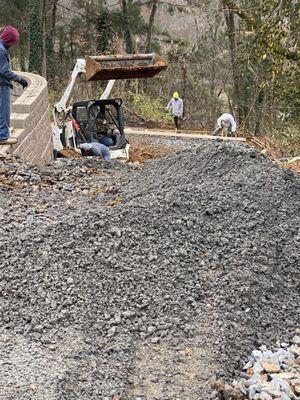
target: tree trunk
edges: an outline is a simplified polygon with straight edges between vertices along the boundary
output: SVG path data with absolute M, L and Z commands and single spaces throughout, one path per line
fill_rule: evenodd
M 47 76 L 47 56 L 46 51 L 47 31 L 47 21 L 46 4 L 46 0 L 42 0 L 42 33 L 43 31 L 42 40 L 42 76 L 46 78 Z
M 216 56 L 216 52 L 217 38 L 219 25 L 217 19 L 215 19 L 215 27 L 213 28 L 212 43 L 212 56 L 214 60 Z M 211 98 L 213 99 L 215 96 L 215 79 L 216 69 L 216 65 L 215 60 L 212 64 L 211 71 L 211 79 L 210 88 Z
M 242 119 L 242 108 L 240 102 L 240 95 L 239 91 L 240 81 L 240 75 L 238 67 L 238 57 L 236 43 L 236 37 L 235 20 L 234 13 L 230 10 L 225 10 L 225 16 L 227 31 L 228 38 L 229 42 L 230 56 L 232 72 L 233 82 L 233 101 L 234 105 L 237 109 L 237 118 L 240 123 Z
M 52 7 L 49 11 L 49 15 L 50 19 L 49 23 L 50 27 L 49 32 L 47 28 L 46 31 L 47 32 L 46 39 L 46 48 L 47 60 L 46 64 L 47 68 L 47 77 L 48 79 L 52 79 L 55 75 L 56 69 L 56 58 L 54 53 L 54 49 L 56 34 L 56 26 L 57 12 L 58 0 L 53 0 L 53 2 L 51 2 Z
M 100 53 L 101 54 L 106 52 L 109 46 L 109 45 L 111 38 L 111 32 L 109 24 L 110 24 L 109 13 L 107 9 L 103 6 L 102 6 L 99 11 L 99 16 L 98 16 L 96 21 L 97 39 L 97 48 Z
M 29 58 L 29 71 L 34 72 L 40 74 L 42 70 L 42 32 L 41 11 L 41 7 L 40 0 L 29 0 L 29 28 L 30 34 L 29 43 L 30 47 Z
M 264 97 L 265 97 L 263 89 L 260 89 L 256 103 L 256 115 L 254 131 L 255 135 L 260 135 L 261 125 L 261 123 L 263 115 L 263 111 Z
M 255 26 L 255 22 L 253 17 L 242 9 L 232 0 L 222 0 L 222 2 L 223 6 L 231 12 L 236 14 L 241 18 L 245 20 L 249 27 L 251 27 Z
M 51 33 L 53 34 L 55 30 L 56 27 L 56 23 L 57 11 L 58 0 L 53 0 L 52 16 L 51 25 Z
M 156 12 L 159 1 L 160 0 L 153 0 L 151 11 L 149 19 L 148 29 L 146 43 L 146 53 L 149 53 L 151 50 L 151 46 L 153 29 L 155 17 Z
M 129 22 L 128 9 L 127 4 L 127 0 L 122 0 L 122 7 L 123 19 L 124 35 L 126 51 L 128 54 L 132 54 L 134 52 L 134 48 L 132 35 Z
M 180 64 L 182 72 L 182 87 L 181 96 L 182 98 L 186 98 L 187 97 L 188 81 L 188 69 L 186 61 L 187 60 L 182 58 L 180 61 Z

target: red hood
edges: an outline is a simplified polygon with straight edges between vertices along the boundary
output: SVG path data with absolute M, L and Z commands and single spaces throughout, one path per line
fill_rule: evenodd
M 16 44 L 18 42 L 19 38 L 19 33 L 17 29 L 11 26 L 6 26 L 0 36 L 0 39 L 3 41 L 7 48 L 9 48 Z

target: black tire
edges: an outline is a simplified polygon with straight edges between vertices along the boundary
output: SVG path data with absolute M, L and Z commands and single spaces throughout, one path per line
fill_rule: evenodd
M 66 141 L 65 134 L 66 128 L 65 130 L 65 125 L 62 126 L 62 131 L 60 136 L 61 142 L 64 148 L 65 146 L 66 148 Z

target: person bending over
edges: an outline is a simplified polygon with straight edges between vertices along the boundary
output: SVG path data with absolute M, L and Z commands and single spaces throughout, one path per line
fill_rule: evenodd
M 230 137 L 235 131 L 236 133 L 237 125 L 232 115 L 228 113 L 223 113 L 217 120 L 217 124 L 215 129 L 213 133 L 211 134 L 215 135 L 219 135 L 224 129 L 227 129 L 227 133 Z
M 111 160 L 111 154 L 108 148 L 104 145 L 100 143 L 94 142 L 90 143 L 84 143 L 79 145 L 78 148 L 81 150 L 82 156 L 95 156 L 100 157 L 107 161 Z

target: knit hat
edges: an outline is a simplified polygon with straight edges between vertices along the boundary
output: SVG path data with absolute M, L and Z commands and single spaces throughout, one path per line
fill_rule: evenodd
M 14 45 L 18 42 L 19 38 L 19 33 L 17 29 L 11 26 L 6 26 L 0 36 L 0 40 L 2 40 L 8 49 Z

